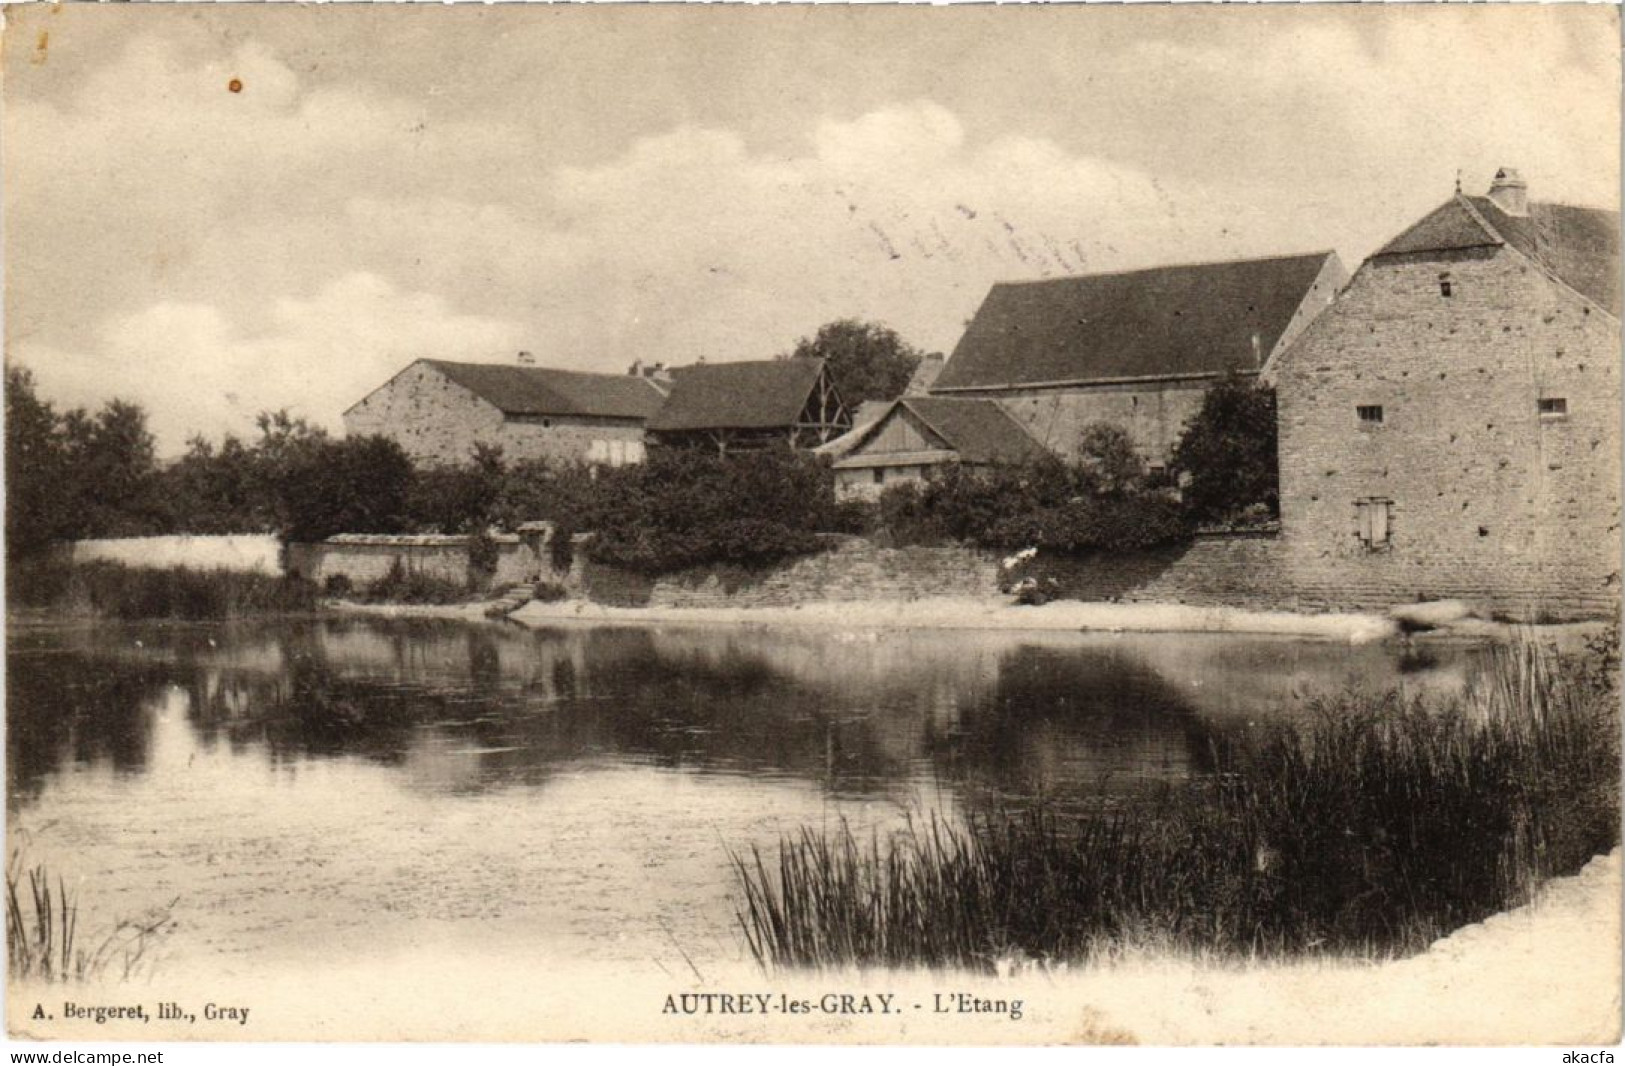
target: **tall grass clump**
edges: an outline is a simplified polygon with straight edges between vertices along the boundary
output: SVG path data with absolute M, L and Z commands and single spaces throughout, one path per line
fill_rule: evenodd
M 1113 812 L 1068 820 L 1045 808 L 975 813 L 960 824 L 934 818 L 887 837 L 860 840 L 846 825 L 785 838 L 773 860 L 755 850 L 733 858 L 742 897 L 737 914 L 750 949 L 763 967 L 907 966 L 993 968 L 1002 958 L 1081 960 L 1129 948 L 1239 958 L 1315 955 L 1386 957 L 1418 951 L 1442 934 L 1524 902 L 1543 880 L 1572 873 L 1619 842 L 1619 726 L 1612 682 L 1600 682 L 1531 642 L 1496 651 L 1464 697 L 1443 704 L 1350 694 L 1317 705 L 1308 722 L 1215 742 L 1212 773 Z
M 65 982 L 78 982 L 114 978 L 126 980 L 141 973 L 152 962 L 150 951 L 173 928 L 172 904 L 135 919 L 120 920 L 110 932 L 87 936 L 80 929 L 78 901 L 59 874 L 54 880 L 43 863 L 25 867 L 19 850 L 13 849 L 6 868 L 6 933 L 9 973 L 12 978 Z
M 390 603 L 419 605 L 463 603 L 469 601 L 473 595 L 470 585 L 438 577 L 418 570 L 406 568 L 400 559 L 396 558 L 384 575 L 361 586 L 353 598 L 365 603 Z
M 264 615 L 309 612 L 316 608 L 316 589 L 311 583 L 295 578 L 263 573 L 186 567 L 142 568 L 101 560 L 78 563 L 53 558 L 8 570 L 8 578 L 17 578 L 12 603 L 119 620 L 222 620 Z

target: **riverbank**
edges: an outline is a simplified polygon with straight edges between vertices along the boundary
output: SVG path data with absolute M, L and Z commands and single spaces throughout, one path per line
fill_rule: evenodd
M 581 600 L 527 603 L 505 619 L 534 628 L 573 625 L 797 626 L 856 629 L 922 629 L 1129 633 L 1198 633 L 1288 637 L 1365 644 L 1408 635 L 1396 619 L 1373 613 L 1303 613 L 1179 605 L 1057 601 L 1040 606 L 1018 606 L 1007 598 L 940 597 L 908 601 L 868 600 L 750 608 L 613 607 Z M 489 601 L 447 605 L 365 604 L 334 600 L 323 605 L 334 611 L 385 617 L 457 619 L 488 622 Z M 1532 627 L 1464 616 L 1408 636 L 1427 641 L 1505 642 Z M 1534 627 L 1562 643 L 1600 630 L 1605 622 L 1574 622 Z
M 1371 613 L 1316 614 L 1161 604 L 1135 604 L 1058 601 L 1039 606 L 1020 606 L 1002 598 L 938 598 L 909 601 L 830 602 L 778 608 L 622 608 L 578 601 L 526 604 L 508 618 L 534 628 L 564 624 L 623 625 L 667 624 L 801 626 L 883 629 L 905 628 L 1017 631 L 1206 633 L 1285 636 L 1362 644 L 1395 638 L 1403 632 L 1395 619 Z M 1474 618 L 1442 625 L 1426 634 L 1429 639 L 1507 640 L 1521 627 Z M 1541 628 L 1554 633 L 1589 632 L 1596 624 L 1581 623 Z
M 520 949 L 461 953 L 447 940 L 379 959 L 333 959 L 318 972 L 257 963 L 249 975 L 197 980 L 163 970 L 138 994 L 119 984 L 96 990 L 110 1002 L 234 1003 L 252 1007 L 248 1024 L 122 1023 L 30 1019 L 35 1003 L 60 1001 L 61 985 L 10 984 L 8 1030 L 21 1039 L 386 1040 L 506 1040 L 523 1041 L 985 1044 L 1310 1045 L 1607 1045 L 1619 1041 L 1621 857 L 1617 849 L 1574 876 L 1549 882 L 1534 902 L 1451 934 L 1413 958 L 1387 962 L 1223 963 L 1146 954 L 1070 969 L 1030 969 L 1005 977 L 879 970 L 765 977 L 749 963 L 688 969 L 680 960 L 669 964 L 539 963 Z M 748 991 L 813 1005 L 807 1014 L 723 1012 L 718 996 Z M 419 983 L 430 972 L 448 1009 L 428 1011 L 406 990 Z M 832 1013 L 843 995 L 856 1010 L 876 1011 L 885 995 L 894 1013 Z M 1002 1009 L 960 1010 L 977 1000 Z

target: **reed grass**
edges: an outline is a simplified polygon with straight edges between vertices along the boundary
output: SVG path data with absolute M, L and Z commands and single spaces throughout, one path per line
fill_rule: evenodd
M 1463 697 L 1444 704 L 1350 693 L 1315 706 L 1308 722 L 1214 742 L 1213 773 L 1105 814 L 1066 819 L 1041 802 L 1028 810 L 979 812 L 953 824 L 935 816 L 890 835 L 861 839 L 845 824 L 786 837 L 771 858 L 754 849 L 732 857 L 741 894 L 736 913 L 750 950 L 764 969 L 880 965 L 997 969 L 1019 959 L 1069 962 L 1143 948 L 1206 957 L 1398 956 L 1420 950 L 1441 935 L 1527 901 L 1542 880 L 1571 873 L 1619 842 L 1619 722 L 1612 687 L 1528 641 L 1497 651 Z
M 8 569 L 11 603 L 117 620 L 225 620 L 265 615 L 310 612 L 316 608 L 316 586 L 298 579 L 262 573 L 185 567 L 141 568 L 103 560 L 76 563 L 54 559 L 18 564 Z
M 54 880 L 43 863 L 24 867 L 19 849 L 13 849 L 6 868 L 6 933 L 9 974 L 12 979 L 37 979 L 54 982 L 100 981 L 109 978 L 127 980 L 138 975 L 152 960 L 151 949 L 174 927 L 171 913 L 174 903 L 134 919 L 124 918 L 87 948 L 80 930 L 78 901 L 59 873 Z

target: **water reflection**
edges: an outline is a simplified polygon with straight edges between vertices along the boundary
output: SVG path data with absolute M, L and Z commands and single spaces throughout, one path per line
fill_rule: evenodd
M 127 775 L 146 770 L 156 709 L 179 691 L 194 744 L 287 765 L 322 759 L 358 759 L 401 772 L 405 784 L 454 794 L 546 782 L 559 772 L 608 765 L 800 780 L 837 795 L 891 797 L 927 784 L 965 801 L 1017 800 L 1042 794 L 1070 803 L 1091 803 L 1203 771 L 1216 733 L 1299 711 L 1318 692 L 1352 685 L 1420 691 L 1460 688 L 1473 653 L 1448 647 L 1421 659 L 1402 651 L 1273 640 L 1192 637 L 608 628 L 528 631 L 512 627 L 364 620 L 333 620 L 250 626 L 116 627 L 22 633 L 8 643 L 8 789 L 13 805 L 37 795 L 44 782 L 74 765 L 106 764 Z

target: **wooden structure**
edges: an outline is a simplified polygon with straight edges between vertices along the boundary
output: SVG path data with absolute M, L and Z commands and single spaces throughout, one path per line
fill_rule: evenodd
M 671 393 L 647 426 L 650 445 L 713 448 L 721 452 L 786 444 L 792 448 L 810 449 L 826 443 L 852 429 L 853 420 L 821 359 L 784 359 L 695 365 L 673 368 Z
M 1013 418 L 992 400 L 933 397 L 904 397 L 892 402 L 881 416 L 820 450 L 834 458 L 837 494 L 841 498 L 874 498 L 889 485 L 925 480 L 940 465 L 954 463 L 977 466 L 1028 461 L 1045 454 L 1045 449 Z

